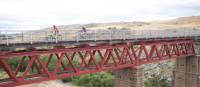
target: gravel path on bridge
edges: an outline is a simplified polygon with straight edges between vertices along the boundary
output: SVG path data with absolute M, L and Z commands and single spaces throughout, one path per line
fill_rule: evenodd
M 55 80 L 57 81 L 48 81 L 34 84 L 29 85 L 17 86 L 18 87 L 78 87 L 80 86 L 75 86 L 70 83 L 64 83 L 60 80 Z

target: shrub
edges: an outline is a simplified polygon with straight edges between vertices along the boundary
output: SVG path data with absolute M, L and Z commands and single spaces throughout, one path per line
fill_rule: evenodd
M 114 76 L 109 73 L 104 72 L 100 72 L 100 73 L 93 74 L 81 75 L 83 76 L 73 78 L 72 81 L 74 84 L 85 87 L 113 87 L 113 80 Z
M 170 86 L 170 82 L 169 82 L 170 81 L 164 78 L 163 79 L 159 80 L 159 84 L 158 84 L 158 81 L 155 78 L 149 78 L 148 80 L 145 81 L 145 87 L 172 87 Z M 158 86 L 159 85 L 159 86 Z
M 1 49 L 0 47 L 0 51 L 14 51 L 16 49 L 12 47 L 2 47 Z

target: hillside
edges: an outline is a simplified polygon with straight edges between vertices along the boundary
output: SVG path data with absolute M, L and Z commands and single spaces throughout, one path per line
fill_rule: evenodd
M 187 17 L 182 17 L 174 19 L 162 21 L 160 21 L 161 24 L 165 24 L 174 25 L 200 25 L 200 16 L 191 16 Z M 159 21 L 158 22 L 159 24 Z
M 190 28 L 188 29 L 199 28 L 200 30 L 200 16 L 190 16 L 188 17 L 182 17 L 174 19 L 166 20 L 160 20 L 149 22 L 141 22 L 137 21 L 127 22 L 119 22 L 103 23 L 98 23 L 82 24 L 65 25 L 58 26 L 59 29 L 64 30 L 79 30 L 83 27 L 86 27 L 88 29 L 102 29 L 115 28 L 122 29 L 120 28 L 133 29 L 166 29 L 183 28 Z

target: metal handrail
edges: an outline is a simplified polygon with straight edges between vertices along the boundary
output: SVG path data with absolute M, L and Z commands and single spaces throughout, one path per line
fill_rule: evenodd
M 134 40 L 141 39 L 149 39 L 154 38 L 152 39 L 169 38 L 186 38 L 190 37 L 197 38 L 200 36 L 200 30 L 196 29 L 173 29 L 155 30 L 113 30 L 97 29 L 99 30 L 88 30 L 87 32 L 83 32 L 76 30 L 65 31 L 61 31 L 58 33 L 53 32 L 49 30 L 41 30 L 23 31 L 0 31 L 0 44 L 6 44 L 6 45 L 18 43 L 28 43 L 33 44 L 36 42 L 53 42 L 57 43 L 61 41 L 74 41 L 78 42 L 85 41 L 90 41 L 107 40 L 111 40 L 109 41 L 115 40 L 119 40 L 136 39 Z

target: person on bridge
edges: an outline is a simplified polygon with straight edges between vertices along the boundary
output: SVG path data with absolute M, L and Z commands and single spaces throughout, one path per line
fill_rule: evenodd
M 84 27 L 83 26 L 81 32 L 86 32 L 86 28 Z
M 54 25 L 53 26 L 53 30 L 55 33 L 56 34 L 60 33 L 59 32 L 58 28 Z
M 62 38 L 60 34 L 59 33 L 59 28 L 58 30 L 57 26 L 53 25 L 53 29 L 51 30 L 51 34 L 46 38 L 49 40 L 55 40 L 59 38 L 59 39 Z

